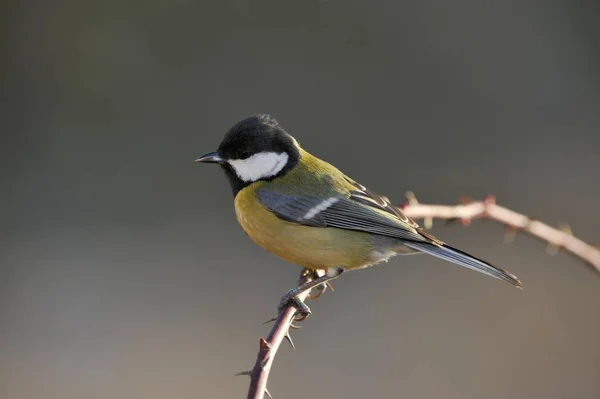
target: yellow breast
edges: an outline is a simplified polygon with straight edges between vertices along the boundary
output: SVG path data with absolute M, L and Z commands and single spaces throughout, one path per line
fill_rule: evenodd
M 351 269 L 365 266 L 373 262 L 371 240 L 368 234 L 360 232 L 333 228 L 309 227 L 282 220 L 262 206 L 255 196 L 256 189 L 263 183 L 257 182 L 243 189 L 236 195 L 234 203 L 237 219 L 242 228 L 255 243 L 270 252 L 294 264 L 313 269 L 326 269 L 330 267 L 343 267 Z

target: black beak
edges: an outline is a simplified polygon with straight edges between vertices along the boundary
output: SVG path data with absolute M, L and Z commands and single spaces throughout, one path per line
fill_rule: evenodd
M 213 152 L 202 155 L 197 160 L 196 158 L 195 162 L 200 163 L 221 163 L 224 161 L 219 155 L 217 152 Z

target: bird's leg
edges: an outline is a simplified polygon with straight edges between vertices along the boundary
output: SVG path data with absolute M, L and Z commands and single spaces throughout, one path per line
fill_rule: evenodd
M 303 302 L 298 299 L 298 295 L 306 291 L 327 283 L 332 280 L 336 279 L 342 274 L 343 270 L 342 268 L 329 268 L 326 274 L 322 276 L 309 281 L 307 281 L 288 291 L 282 298 L 278 308 L 280 312 L 282 310 L 291 302 L 301 315 L 307 316 L 311 313 L 309 307 Z

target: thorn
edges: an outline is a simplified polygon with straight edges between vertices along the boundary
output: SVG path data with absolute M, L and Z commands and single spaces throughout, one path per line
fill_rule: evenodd
M 559 225 L 559 230 L 563 232 L 565 234 L 571 236 L 573 236 L 573 233 L 571 227 L 567 224 L 563 224 Z
M 504 227 L 504 242 L 505 244 L 509 244 L 514 241 L 517 234 L 519 230 L 519 228 L 509 224 L 505 224 Z
M 252 370 L 245 370 L 247 371 L 243 371 L 236 374 L 233 376 L 251 376 L 252 372 Z
M 425 218 L 424 218 L 423 222 L 425 229 L 429 230 L 432 228 L 433 224 L 433 218 L 431 217 L 427 217 Z
M 264 359 L 262 360 L 260 365 L 263 370 L 270 358 L 271 345 L 263 338 L 261 337 L 259 341 L 259 353 L 264 353 Z
M 562 244 L 549 244 L 547 247 L 547 253 L 552 256 L 556 255 L 558 253 L 562 246 Z M 569 225 L 565 224 L 562 224 L 557 228 L 566 235 L 571 236 L 573 235 L 572 231 Z
M 288 331 L 284 337 L 288 342 L 294 351 L 296 350 L 295 347 L 295 346 Z
M 408 191 L 405 195 L 405 196 L 407 199 L 409 205 L 416 205 L 419 203 L 416 196 L 413 191 Z
M 265 388 L 265 392 L 268 397 L 272 399 L 273 398 L 271 394 L 270 393 L 267 388 Z
M 271 349 L 271 346 L 265 339 L 261 337 L 259 341 L 259 346 L 261 351 L 267 351 Z
M 474 202 L 474 200 L 472 197 L 464 195 L 463 195 L 459 197 L 459 204 L 464 205 L 466 205 Z
M 455 223 L 461 219 L 458 218 L 452 218 L 445 220 L 444 224 L 447 226 L 448 225 Z
M 494 195 L 490 194 L 486 196 L 485 196 L 483 201 L 485 206 L 494 205 L 496 204 L 496 198 Z
M 505 229 L 504 242 L 507 243 L 512 243 L 514 240 L 518 231 L 518 229 L 513 226 L 507 225 L 505 225 Z
M 460 219 L 461 225 L 466 227 L 470 225 L 471 223 L 471 219 L 469 218 L 462 218 Z
M 262 323 L 263 325 L 271 323 L 277 320 L 277 318 L 275 317 L 272 318 Z
M 538 222 L 538 219 L 536 219 L 529 217 L 524 228 L 522 229 L 528 232 L 530 232 L 531 225 L 536 222 Z
M 555 256 L 559 251 L 560 249 L 560 245 L 550 244 L 547 247 L 547 254 L 551 256 Z

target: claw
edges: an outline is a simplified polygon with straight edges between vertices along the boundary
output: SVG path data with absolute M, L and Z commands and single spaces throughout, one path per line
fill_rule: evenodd
M 293 321 L 295 321 L 300 322 L 305 320 L 311 313 L 311 311 L 309 307 L 303 302 L 297 298 L 294 298 L 292 301 L 293 306 L 296 308 L 296 312 L 293 317 Z
M 279 313 L 293 301 L 295 307 L 305 313 L 309 312 L 308 307 L 303 302 L 298 300 L 298 295 L 326 283 L 331 280 L 339 277 L 343 271 L 343 268 L 335 268 L 331 270 L 331 274 L 329 274 L 329 269 L 326 274 L 313 280 L 307 281 L 288 291 L 282 298 L 278 307 Z M 318 274 L 318 271 L 314 272 Z
M 307 316 L 311 314 L 311 310 L 310 309 L 305 303 L 298 298 L 295 298 L 293 304 L 297 311 L 297 315 L 299 313 Z
M 314 300 L 318 299 L 322 295 L 323 291 L 318 292 L 320 293 L 314 294 L 309 294 L 308 297 L 309 299 Z
M 303 326 L 294 325 L 292 322 L 290 325 L 290 329 L 301 329 L 302 327 Z
M 316 294 L 309 294 L 308 297 L 313 300 L 315 300 L 317 299 L 326 291 L 328 287 L 327 283 L 323 284 L 322 284 L 314 288 L 317 292 Z
M 315 300 L 319 298 L 322 294 L 326 292 L 327 289 L 330 289 L 333 293 L 334 289 L 332 285 L 329 281 L 327 281 L 313 288 L 318 292 L 315 294 L 309 294 L 308 297 L 313 300 Z M 313 278 L 314 279 L 321 277 L 315 270 Z
M 307 307 L 303 302 L 298 299 L 298 294 L 295 289 L 289 291 L 286 295 L 284 295 L 278 307 L 278 311 L 279 313 L 284 310 L 284 309 L 290 305 L 292 305 L 298 309 L 303 309 Z
M 300 322 L 304 321 L 310 314 L 311 313 L 300 313 L 298 312 L 294 317 L 293 321 Z
M 305 292 L 321 285 L 326 284 L 331 280 L 338 278 L 343 273 L 344 269 L 342 268 L 327 269 L 326 275 L 320 275 L 318 271 L 314 271 L 315 275 L 319 275 L 319 277 L 313 280 L 307 281 L 290 290 L 283 296 L 278 308 L 279 313 L 280 313 L 291 304 L 297 309 L 297 311 L 293 318 L 293 321 L 303 321 L 311 314 L 310 309 L 305 303 L 298 298 L 301 293 Z

